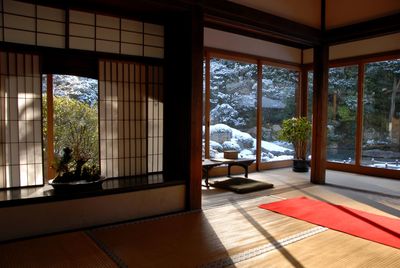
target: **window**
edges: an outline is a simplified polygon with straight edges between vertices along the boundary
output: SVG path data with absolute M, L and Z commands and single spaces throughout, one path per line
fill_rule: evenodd
M 282 124 L 283 120 L 296 116 L 296 98 L 299 85 L 299 72 L 296 67 L 289 65 L 285 67 L 276 67 L 265 64 L 260 60 L 253 57 L 237 56 L 224 52 L 207 51 L 203 66 L 204 70 L 203 123 L 203 158 L 223 158 L 223 151 L 232 150 L 238 151 L 240 158 L 257 159 L 256 164 L 293 159 L 293 149 L 291 144 L 277 140 L 277 136 Z M 282 162 L 284 166 L 287 162 Z
M 257 65 L 230 60 L 211 58 L 210 64 L 210 158 L 223 158 L 223 151 L 228 150 L 234 150 L 239 152 L 239 157 L 244 158 L 256 158 L 256 129 L 257 87 Z
M 74 157 L 78 157 L 85 160 L 85 165 L 99 167 L 98 115 L 98 80 L 89 78 L 67 75 L 54 75 L 50 74 L 42 76 L 42 85 L 43 133 L 44 149 L 45 177 L 51 179 L 56 175 L 53 169 L 53 165 L 57 158 L 61 157 L 63 149 L 67 147 L 71 149 Z
M 362 160 L 362 165 L 382 168 L 395 169 L 400 170 L 400 165 L 399 161 L 400 157 L 400 60 L 391 60 L 387 61 L 382 61 L 365 64 L 364 91 L 363 100 L 364 104 L 363 127 Z
M 328 101 L 328 126 L 327 149 L 327 157 L 328 161 L 339 162 L 349 164 L 355 164 L 355 148 L 357 120 L 356 121 L 357 114 L 358 70 L 358 66 L 347 66 L 343 67 L 329 68 Z
M 296 93 L 299 83 L 299 72 L 285 68 L 268 66 L 264 65 L 262 69 L 263 74 L 262 75 L 262 126 L 261 161 L 264 162 L 293 159 L 293 147 L 290 143 L 279 141 L 277 137 L 278 133 L 281 129 L 283 120 L 291 118 L 296 115 Z

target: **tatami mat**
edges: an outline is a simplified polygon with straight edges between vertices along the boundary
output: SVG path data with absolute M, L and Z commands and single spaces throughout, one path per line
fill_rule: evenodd
M 251 200 L 229 203 L 224 206 L 211 209 L 200 212 L 184 214 L 174 217 L 162 218 L 156 221 L 152 221 L 128 224 L 107 228 L 103 228 L 91 231 L 91 235 L 121 260 L 129 267 L 193 267 L 202 266 L 264 245 L 268 243 L 275 243 L 279 240 L 313 228 L 314 225 L 264 210 L 259 209 L 256 205 L 266 202 L 272 202 L 278 199 L 270 197 L 264 197 Z
M 79 267 L 83 268 L 88 267 L 105 268 L 118 267 L 89 237 L 82 232 L 75 232 L 64 234 L 50 236 L 3 244 L 0 244 L 0 267 L 4 268 L 9 267 L 23 268 L 24 267 L 38 267 L 42 268 L 49 267 L 58 267 L 62 268 L 73 267 Z

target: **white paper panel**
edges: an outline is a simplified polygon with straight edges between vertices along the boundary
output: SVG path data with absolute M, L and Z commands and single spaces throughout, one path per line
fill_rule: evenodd
M 18 30 L 8 29 L 4 29 L 4 33 L 5 41 L 9 42 L 26 44 L 31 45 L 35 45 L 35 34 L 34 32 L 30 32 Z
M 119 29 L 120 27 L 120 19 L 116 17 L 107 16 L 101 15 L 96 15 L 96 24 L 97 26 L 110 28 Z
M 119 30 L 111 29 L 106 28 L 96 27 L 96 38 L 98 39 L 102 39 L 115 41 L 119 41 L 120 39 L 120 32 Z
M 73 49 L 78 49 L 94 51 L 94 40 L 92 39 L 77 37 L 70 37 L 69 40 L 69 47 Z
M 65 35 L 65 24 L 61 22 L 57 22 L 39 19 L 37 21 L 37 30 L 38 32 L 54 34 L 59 35 Z
M 119 42 L 107 41 L 101 40 L 97 40 L 96 43 L 96 51 L 112 53 L 119 53 L 120 47 L 120 46 Z
M 122 43 L 121 46 L 121 54 L 132 55 L 139 56 L 143 56 L 143 48 L 141 45 L 137 45 Z
M 138 32 L 140 33 L 143 32 L 143 23 L 138 21 L 131 20 L 125 19 L 121 19 L 121 29 L 124 30 Z
M 65 39 L 63 36 L 59 36 L 46 34 L 38 33 L 37 38 L 37 45 L 42 46 L 60 48 L 65 48 Z
M 80 24 L 70 23 L 69 27 L 70 35 L 73 36 L 86 37 L 90 38 L 94 38 L 95 36 L 95 28 L 94 26 L 84 25 Z
M 101 173 L 106 176 L 129 176 L 142 174 L 146 174 L 148 170 L 151 172 L 161 171 L 159 161 L 160 156 L 158 142 L 159 128 L 153 126 L 160 123 L 160 121 L 149 122 L 153 129 L 148 129 L 147 121 L 146 76 L 146 68 L 142 65 L 138 65 L 108 61 L 100 61 L 99 76 L 105 80 L 99 82 L 105 85 L 100 87 L 101 92 L 98 94 L 104 98 L 99 100 L 100 118 L 100 139 L 102 140 L 101 151 Z M 147 138 L 151 140 L 151 144 L 149 147 Z M 137 81 L 136 86 L 130 81 Z M 148 136 L 148 132 L 152 132 L 152 136 Z M 160 111 L 156 111 L 157 116 Z M 151 101 L 150 104 L 155 105 Z
M 155 36 L 153 35 L 149 35 L 145 34 L 144 37 L 144 44 L 147 45 L 159 47 L 163 47 L 164 45 L 164 41 L 163 37 Z
M 123 31 L 121 33 L 121 41 L 127 43 L 139 44 L 143 44 L 143 35 L 144 34 L 131 32 Z
M 3 0 L 4 10 L 5 12 L 23 15 L 26 16 L 31 16 L 31 17 L 35 16 L 35 5 L 12 0 Z
M 33 18 L 26 17 L 15 15 L 8 14 L 4 14 L 4 27 L 24 30 L 31 31 L 35 31 L 35 19 Z
M 70 10 L 69 17 L 70 22 L 74 22 L 84 24 L 91 25 L 95 25 L 95 16 L 93 13 L 81 12 L 83 11 Z
M 164 56 L 164 50 L 163 48 L 159 48 L 155 47 L 144 46 L 144 56 L 146 57 L 163 58 Z
M 63 22 L 65 22 L 65 11 L 61 9 L 59 9 L 48 7 L 38 5 L 37 8 L 37 17 L 39 18 L 56 21 Z
M 148 23 L 144 23 L 144 33 L 152 34 L 157 35 L 163 36 L 164 34 L 164 27 L 160 25 L 152 24 Z
M 33 55 L 25 54 L 6 53 L 2 53 L 1 58 L 7 61 L 2 60 L 2 64 L 8 65 L 8 69 L 3 66 L 0 80 L 1 92 L 7 93 L 5 101 L 0 101 L 0 110 L 6 111 L 5 115 L 0 116 L 0 124 L 8 126 L 1 145 L 0 152 L 4 154 L 0 162 L 1 175 L 4 179 L 5 174 L 5 182 L 0 183 L 0 187 L 15 187 L 41 184 L 44 181 L 40 171 L 36 171 L 33 164 L 38 164 L 41 169 L 42 160 L 41 133 L 40 121 L 33 121 L 35 115 L 34 106 L 34 101 L 39 99 L 34 99 L 33 81 L 32 76 L 39 76 L 39 73 L 32 73 L 33 70 L 38 71 L 38 57 Z M 39 125 L 39 134 L 35 133 L 35 122 Z M 41 115 L 39 114 L 39 120 L 41 120 Z M 34 147 L 37 147 L 38 154 Z

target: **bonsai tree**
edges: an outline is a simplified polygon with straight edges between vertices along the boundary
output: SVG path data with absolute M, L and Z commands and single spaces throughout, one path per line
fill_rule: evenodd
M 89 159 L 88 157 L 79 153 L 74 151 L 68 147 L 64 147 L 62 151 L 62 155 L 56 158 L 53 166 L 57 173 L 57 175 L 53 182 L 65 183 L 83 180 L 90 181 L 94 181 L 100 178 L 100 173 L 99 169 L 97 165 L 90 165 L 87 163 Z
M 298 118 L 292 117 L 294 118 L 284 120 L 283 122 L 282 129 L 278 133 L 278 139 L 292 143 L 295 151 L 294 159 L 302 160 L 306 160 L 307 147 L 307 143 L 311 132 L 311 124 L 306 117 L 296 117 Z

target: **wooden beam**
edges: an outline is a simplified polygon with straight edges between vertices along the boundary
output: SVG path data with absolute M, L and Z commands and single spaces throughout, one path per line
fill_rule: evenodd
M 342 43 L 380 36 L 400 32 L 400 12 L 392 15 L 371 20 L 351 25 L 328 30 L 326 32 L 325 36 L 324 41 L 328 43 L 329 45 Z
M 328 95 L 328 73 L 329 47 L 325 45 L 314 47 L 314 76 L 313 99 L 313 113 L 312 146 L 311 176 L 311 183 L 323 184 L 325 183 L 326 167 L 326 155 L 327 133 L 327 117 Z
M 308 26 L 280 17 L 264 12 L 228 1 L 224 1 L 204 0 L 205 26 L 235 33 L 249 36 L 299 48 L 306 48 L 321 44 L 320 31 L 312 27 Z
M 300 86 L 298 90 L 298 99 L 297 97 L 298 103 L 297 101 L 298 105 L 297 111 L 298 109 L 298 115 L 302 117 L 306 117 L 308 112 L 308 102 L 307 98 L 308 88 L 308 72 L 306 68 L 302 68 L 300 74 Z

